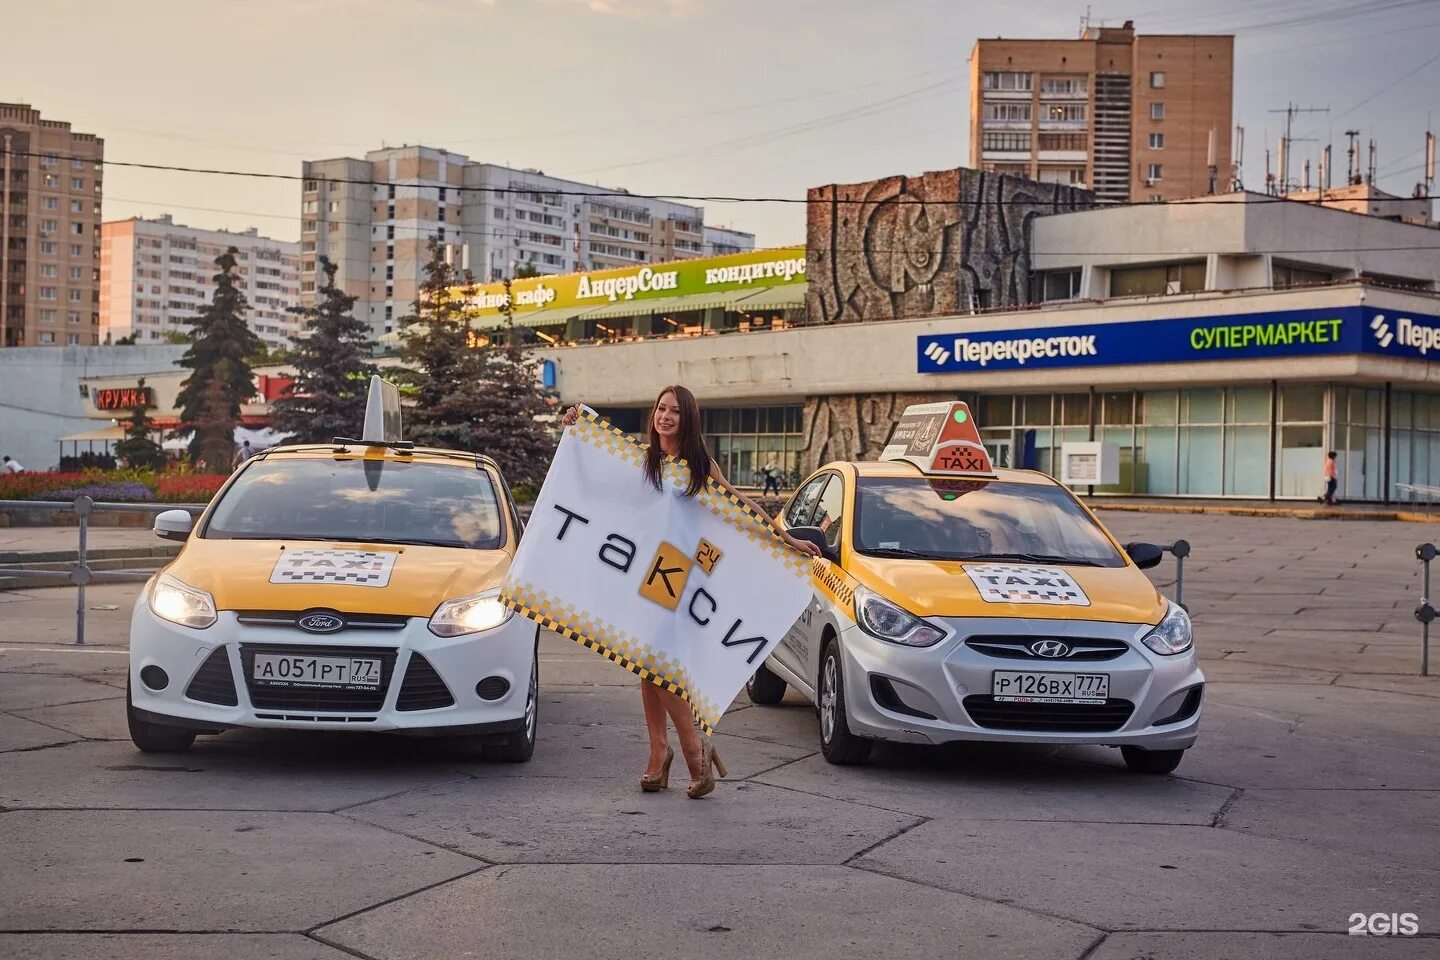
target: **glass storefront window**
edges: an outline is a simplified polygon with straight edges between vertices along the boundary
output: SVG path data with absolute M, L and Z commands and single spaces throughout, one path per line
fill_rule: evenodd
M 1302 385 L 1294 386 L 1287 385 L 1281 388 L 1279 418 L 1285 422 L 1323 422 L 1325 418 L 1325 388 L 1321 386 Z
M 1178 432 L 1175 426 L 1153 426 L 1139 429 L 1140 448 L 1138 452 L 1137 479 L 1136 492 L 1160 495 L 1172 495 L 1180 492 L 1177 467 L 1178 455 Z
M 1278 444 L 1277 497 L 1318 497 L 1323 491 L 1322 471 L 1324 456 L 1324 426 L 1320 424 L 1308 425 L 1284 425 L 1280 427 Z
M 1007 395 L 987 396 L 980 398 L 980 422 L 983 426 L 990 427 L 1008 426 L 1014 423 L 1013 414 L 1014 397 Z
M 1221 470 L 1223 451 L 1221 426 L 1190 426 L 1180 430 L 1179 457 L 1179 493 L 1204 496 L 1215 496 L 1222 494 L 1222 474 Z
M 1068 426 L 1089 426 L 1090 395 L 1085 393 L 1061 395 L 1058 399 L 1061 405 L 1061 423 Z
M 710 408 L 704 410 L 706 442 L 726 477 L 737 486 L 762 486 L 764 481 L 762 469 L 772 461 L 780 472 L 782 490 L 791 489 L 803 478 L 800 474 L 804 444 L 802 429 L 804 409 L 796 404 L 791 406 Z
M 1217 424 L 1223 422 L 1223 402 L 1224 391 L 1220 388 L 1199 388 L 1182 391 L 1182 421 L 1191 424 Z
M 1145 392 L 1141 395 L 1142 423 L 1148 425 L 1165 425 L 1177 423 L 1177 390 Z
M 1231 496 L 1267 497 L 1269 492 L 1269 458 L 1267 452 L 1270 427 L 1266 426 L 1226 426 L 1226 439 L 1224 493 Z
M 1269 424 L 1270 416 L 1270 389 L 1266 387 L 1236 387 L 1228 389 L 1227 423 Z
M 1045 394 L 1043 395 L 1029 395 L 1018 398 L 1023 404 L 1023 419 L 1019 422 L 1028 426 L 1050 426 L 1053 422 L 1051 415 L 1051 395 Z
M 1101 416 L 1099 423 L 1109 425 L 1126 425 L 1134 422 L 1134 394 L 1127 392 L 1122 393 L 1105 393 L 1100 396 L 1102 401 L 1100 410 Z

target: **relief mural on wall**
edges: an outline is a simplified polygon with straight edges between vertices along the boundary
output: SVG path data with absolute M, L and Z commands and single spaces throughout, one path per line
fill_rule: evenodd
M 803 425 L 805 443 L 801 473 L 806 474 L 829 462 L 837 460 L 874 460 L 878 458 L 893 425 L 908 405 L 956 398 L 952 394 L 861 394 L 808 397 L 805 404 Z
M 898 176 L 857 184 L 811 188 L 807 210 L 808 322 L 812 324 L 892 319 L 1017 306 L 1029 301 L 1029 223 L 1036 216 L 1095 207 L 1093 192 L 1064 185 L 1041 183 L 1018 177 L 961 168 L 909 177 Z

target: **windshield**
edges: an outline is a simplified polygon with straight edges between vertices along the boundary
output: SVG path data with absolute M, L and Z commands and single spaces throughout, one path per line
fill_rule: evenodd
M 961 482 L 915 478 L 863 478 L 859 481 L 854 546 L 862 553 L 942 559 L 996 559 L 1120 567 L 1126 563 L 1102 531 L 1065 490 L 1057 486 L 986 480 Z
M 467 466 L 352 459 L 273 459 L 252 462 L 218 502 L 202 536 L 219 539 L 331 540 L 423 544 L 462 548 L 497 549 L 504 543 L 503 526 L 496 490 L 487 472 Z

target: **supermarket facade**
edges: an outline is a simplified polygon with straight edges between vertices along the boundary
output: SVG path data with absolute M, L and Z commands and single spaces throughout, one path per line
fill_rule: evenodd
M 1404 501 L 1440 483 L 1440 230 L 1251 194 L 1097 209 L 1083 190 L 961 170 L 811 191 L 806 246 L 679 263 L 526 280 L 469 291 L 477 345 L 511 314 L 543 362 L 544 379 L 562 403 L 586 402 L 636 432 L 656 394 L 671 382 L 689 385 L 701 400 L 710 448 L 734 482 L 749 483 L 758 467 L 774 462 L 791 481 L 828 460 L 875 457 L 903 407 L 912 402 L 953 397 L 970 402 L 997 463 L 1056 472 L 1062 443 L 1093 439 L 1119 452 L 1119 482 L 1094 488 L 1096 495 L 1314 500 L 1326 451 L 1337 451 L 1343 500 Z M 125 387 L 125 378 L 98 378 L 87 388 Z

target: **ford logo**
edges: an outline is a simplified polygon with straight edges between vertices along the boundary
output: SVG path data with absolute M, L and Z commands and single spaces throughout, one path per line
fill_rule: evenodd
M 1068 644 L 1054 639 L 1045 639 L 1030 644 L 1028 649 L 1037 657 L 1055 659 L 1069 656 L 1071 649 Z
M 345 620 L 337 614 L 323 613 L 311 613 L 299 617 L 296 623 L 303 630 L 313 633 L 332 633 L 343 629 L 346 625 Z

